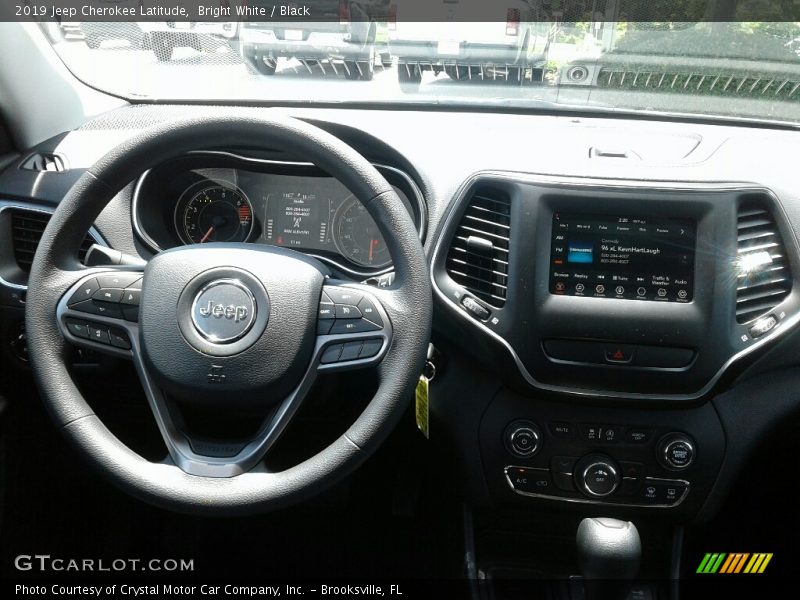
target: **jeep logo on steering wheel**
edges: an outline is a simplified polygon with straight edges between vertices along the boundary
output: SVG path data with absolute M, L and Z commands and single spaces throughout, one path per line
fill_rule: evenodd
M 255 320 L 257 309 L 255 299 L 251 291 L 239 279 L 219 279 L 206 284 L 197 294 L 193 302 L 191 314 L 193 325 L 199 334 L 212 343 L 221 344 L 231 343 L 243 337 L 251 328 Z

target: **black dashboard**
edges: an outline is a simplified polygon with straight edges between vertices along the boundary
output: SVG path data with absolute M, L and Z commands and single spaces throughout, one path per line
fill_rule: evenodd
M 657 510 L 683 521 L 713 513 L 752 450 L 780 421 L 800 408 L 789 382 L 798 367 L 800 291 L 793 281 L 800 268 L 796 233 L 800 230 L 800 181 L 791 160 L 798 146 L 796 131 L 707 124 L 507 114 L 391 112 L 297 109 L 292 113 L 326 129 L 363 153 L 390 182 L 414 219 L 428 255 L 436 305 L 432 341 L 442 357 L 431 385 L 431 420 L 453 450 L 464 495 L 484 509 L 604 506 L 613 514 Z M 227 240 L 278 245 L 306 252 L 326 262 L 342 278 L 361 281 L 392 272 L 381 241 L 347 190 L 298 156 L 248 153 L 247 149 L 222 148 L 218 152 L 190 155 L 143 174 L 112 201 L 96 222 L 96 236 L 115 249 L 147 259 L 161 250 L 184 244 Z M 26 156 L 0 174 L 4 208 L 50 211 L 81 173 L 132 132 L 196 111 L 225 110 L 212 107 L 139 106 L 104 115 L 30 152 L 56 152 L 69 158 L 69 172 L 36 174 L 20 168 Z M 24 280 L 9 286 L 0 281 L 0 304 L 17 312 L 24 304 Z M 14 222 L 0 218 L 0 259 L 15 262 Z M 1 334 L 7 336 L 19 311 L 7 319 Z M 613 485 L 600 480 L 600 471 L 615 473 Z M 592 152 L 612 148 L 631 152 Z

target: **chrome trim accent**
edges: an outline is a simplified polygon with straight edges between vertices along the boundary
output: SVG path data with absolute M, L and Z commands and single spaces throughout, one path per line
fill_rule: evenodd
M 309 365 L 297 386 L 264 421 L 257 434 L 234 457 L 212 457 L 195 453 L 187 436 L 181 432 L 170 412 L 167 400 L 148 372 L 141 349 L 138 323 L 76 311 L 67 306 L 68 300 L 83 282 L 100 274 L 124 271 L 142 272 L 139 268 L 109 270 L 104 268 L 96 268 L 85 272 L 60 300 L 56 311 L 57 321 L 63 337 L 72 344 L 128 359 L 133 361 L 158 427 L 173 463 L 186 473 L 199 476 L 225 478 L 237 476 L 254 468 L 280 436 L 297 410 L 315 381 L 318 373 L 351 370 L 377 365 L 387 353 L 392 341 L 393 331 L 390 318 L 382 304 L 366 285 L 331 282 L 336 287 L 349 287 L 371 300 L 383 321 L 382 330 L 360 333 L 321 335 L 317 337 Z M 65 325 L 68 318 L 103 324 L 125 330 L 131 343 L 131 350 L 125 350 L 74 336 Z M 367 339 L 380 339 L 383 343 L 378 353 L 373 357 L 338 363 L 321 364 L 320 360 L 324 351 L 329 345 Z
M 0 200 L 0 213 L 8 209 L 17 209 L 52 215 L 56 209 L 46 208 L 33 203 L 12 201 L 8 201 Z M 95 243 L 101 246 L 109 247 L 105 240 L 96 228 L 93 226 L 86 232 L 94 239 Z M 28 286 L 24 284 L 18 284 L 7 281 L 0 274 L 0 284 L 13 289 L 22 290 L 27 290 Z
M 196 294 L 192 302 L 190 313 L 192 323 L 196 331 L 208 342 L 214 344 L 223 345 L 232 343 L 244 337 L 252 328 L 256 322 L 258 311 L 258 307 L 254 293 L 238 279 L 230 278 L 222 278 L 210 282 L 203 286 Z M 227 338 L 220 338 L 203 330 L 198 322 L 195 312 L 199 298 L 207 291 L 221 285 L 231 285 L 239 289 L 244 292 L 251 303 L 252 307 L 252 315 L 248 315 L 249 321 L 246 327 L 240 332 L 234 336 Z
M 759 184 L 743 182 L 739 183 L 731 182 L 723 183 L 639 181 L 611 179 L 561 177 L 535 174 L 487 170 L 474 173 L 460 186 L 443 219 L 431 256 L 431 267 L 430 277 L 435 296 L 450 310 L 488 335 L 505 347 L 514 361 L 520 374 L 529 385 L 541 390 L 588 398 L 617 398 L 639 400 L 696 400 L 708 394 L 731 365 L 759 348 L 776 339 L 800 323 L 800 311 L 782 321 L 766 334 L 728 359 L 706 385 L 695 393 L 675 394 L 662 393 L 658 394 L 621 392 L 608 390 L 596 390 L 547 384 L 537 381 L 527 369 L 510 343 L 483 323 L 473 319 L 444 293 L 437 284 L 435 275 L 445 238 L 443 234 L 451 230 L 458 207 L 465 201 L 467 193 L 477 181 L 487 178 L 514 183 L 525 183 L 572 188 L 645 189 L 649 191 L 692 192 L 698 191 L 756 193 L 768 194 L 780 206 L 777 196 L 768 188 Z M 798 253 L 796 240 L 793 235 L 790 240 L 784 240 L 788 250 Z M 798 293 L 794 288 L 780 306 Z
M 584 498 L 575 498 L 521 491 L 515 488 L 508 474 L 508 470 L 513 468 L 550 473 L 550 469 L 510 465 L 504 468 L 504 474 L 507 482 L 512 491 L 517 494 L 522 496 L 580 504 L 600 505 L 614 507 L 647 508 L 674 508 L 682 504 L 688 495 L 691 485 L 689 481 L 680 479 L 667 479 L 661 478 L 645 477 L 644 481 L 650 481 L 656 483 L 680 483 L 686 486 L 682 495 L 674 504 L 642 504 L 603 501 Z
M 418 231 L 420 240 L 424 241 L 428 223 L 427 206 L 421 191 L 414 180 L 405 172 L 395 167 L 378 163 L 370 163 L 377 169 L 391 172 L 400 177 L 406 182 L 414 197 L 408 199 L 415 203 L 419 220 Z M 183 158 L 196 156 L 223 157 L 245 163 L 319 168 L 311 162 L 287 161 L 250 157 L 226 151 L 203 151 L 192 151 L 179 158 Z M 152 170 L 148 169 L 139 177 L 134 188 L 131 207 L 131 218 L 134 231 L 141 241 L 147 245 L 150 250 L 157 253 L 163 250 L 142 228 L 138 216 L 138 207 L 139 195 L 144 182 Z M 383 275 L 393 270 L 392 265 L 379 270 L 373 270 L 365 271 L 345 265 L 334 259 L 305 251 L 305 254 L 332 265 L 350 275 L 367 278 Z
M 583 489 L 592 496 L 602 498 L 609 496 L 617 490 L 619 486 L 619 480 L 615 481 L 611 490 L 604 494 L 600 494 L 593 491 L 586 483 L 586 475 L 590 469 L 596 466 L 603 466 L 608 468 L 615 478 L 618 478 L 618 474 L 615 468 L 606 461 L 598 460 L 593 462 L 586 467 L 581 475 L 581 481 Z

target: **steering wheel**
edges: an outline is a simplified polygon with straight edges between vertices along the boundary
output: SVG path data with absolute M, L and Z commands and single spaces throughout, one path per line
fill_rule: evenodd
M 119 487 L 141 499 L 166 509 L 199 514 L 249 514 L 286 506 L 313 495 L 355 470 L 380 444 L 405 412 L 424 362 L 430 334 L 432 299 L 427 263 L 413 221 L 392 187 L 365 158 L 340 140 L 313 125 L 288 117 L 247 114 L 186 119 L 147 129 L 110 152 L 82 175 L 57 207 L 43 235 L 30 272 L 26 320 L 30 360 L 38 387 L 53 420 L 81 454 Z M 302 155 L 345 185 L 365 206 L 386 241 L 397 274 L 391 287 L 381 288 L 335 280 L 322 263 L 295 251 L 266 245 L 213 243 L 161 251 L 143 267 L 85 268 L 76 253 L 88 229 L 111 199 L 145 170 L 190 152 L 221 147 L 267 148 Z M 132 359 L 169 454 L 161 463 L 146 460 L 114 436 L 87 404 L 69 371 L 68 349 L 71 343 Z M 287 425 L 321 372 L 374 367 L 378 381 L 376 394 L 348 430 L 319 453 L 283 471 L 269 472 L 262 459 Z M 195 431 L 180 411 L 193 405 L 221 415 L 246 412 L 254 422 L 246 439 L 209 438 Z

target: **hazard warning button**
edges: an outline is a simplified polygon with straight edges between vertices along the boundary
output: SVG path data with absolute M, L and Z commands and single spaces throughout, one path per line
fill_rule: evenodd
M 612 345 L 604 348 L 604 355 L 606 363 L 617 364 L 627 364 L 633 361 L 635 353 L 635 347 L 630 345 Z

